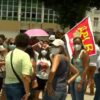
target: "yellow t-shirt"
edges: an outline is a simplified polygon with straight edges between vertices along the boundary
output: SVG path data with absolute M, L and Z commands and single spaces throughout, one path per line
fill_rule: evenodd
M 22 76 L 23 74 L 26 75 L 32 75 L 33 69 L 32 70 L 32 65 L 29 55 L 23 51 L 17 48 L 13 51 L 13 59 L 12 60 L 13 66 L 16 72 L 22 80 Z M 11 64 L 11 57 L 10 59 L 11 55 L 11 51 L 10 51 L 5 58 L 5 63 L 6 73 L 5 84 L 18 83 L 19 83 L 19 81 L 16 77 L 12 69 Z

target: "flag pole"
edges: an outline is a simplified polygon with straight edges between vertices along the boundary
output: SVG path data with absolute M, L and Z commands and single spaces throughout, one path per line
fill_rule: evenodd
M 74 29 L 76 27 L 83 21 L 90 16 L 86 16 L 85 18 L 78 23 L 72 28 L 61 37 L 61 40 L 63 38 L 65 34 L 66 34 L 70 31 Z

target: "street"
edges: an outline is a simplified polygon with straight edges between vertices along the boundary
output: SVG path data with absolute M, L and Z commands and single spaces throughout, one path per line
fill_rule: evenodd
M 85 98 L 84 100 L 93 100 L 94 96 L 92 96 L 87 94 L 86 93 Z M 71 97 L 71 95 L 69 93 L 66 99 L 67 100 L 72 100 Z
M 94 100 L 94 95 L 92 96 L 93 95 L 89 95 L 89 88 L 87 88 L 87 89 L 84 100 Z M 69 93 L 66 99 L 67 100 L 72 100 L 71 97 L 71 95 Z
M 89 95 L 89 88 L 87 88 L 87 89 L 84 100 L 93 100 L 94 96 L 93 94 L 93 96 Z M 70 93 L 69 95 L 68 93 L 66 100 L 72 100 L 71 97 Z M 41 96 L 42 98 L 42 93 L 40 93 L 40 97 L 39 95 L 40 100 L 42 100 Z M 6 100 L 3 98 L 1 99 L 0 97 L 0 100 Z

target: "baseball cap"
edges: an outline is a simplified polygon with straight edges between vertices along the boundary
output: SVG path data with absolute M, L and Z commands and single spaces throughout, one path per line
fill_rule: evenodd
M 56 39 L 51 43 L 56 46 L 60 46 L 65 47 L 64 42 L 64 41 L 60 39 Z

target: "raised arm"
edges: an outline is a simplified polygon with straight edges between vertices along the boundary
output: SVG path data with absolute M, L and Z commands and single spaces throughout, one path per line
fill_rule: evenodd
M 53 80 L 55 76 L 55 74 L 56 72 L 58 67 L 61 60 L 60 59 L 60 55 L 58 54 L 56 55 L 55 55 L 52 61 L 52 65 L 51 69 L 47 83 L 46 88 L 47 93 L 48 91 L 48 95 L 54 95 L 54 91 L 52 86 Z
M 52 64 L 51 70 L 49 76 L 48 83 L 52 83 L 57 69 L 61 60 L 61 58 L 59 54 L 55 55 L 53 59 Z

